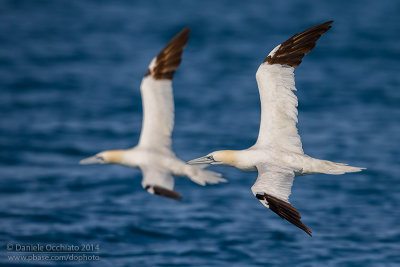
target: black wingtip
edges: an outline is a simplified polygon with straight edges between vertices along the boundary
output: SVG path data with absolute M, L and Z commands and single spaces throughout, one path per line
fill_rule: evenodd
M 267 56 L 263 63 L 273 64 L 288 65 L 292 67 L 297 67 L 302 61 L 303 57 L 311 51 L 315 46 L 318 39 L 326 32 L 331 28 L 330 24 L 334 22 L 332 20 L 326 22 L 312 27 L 300 33 L 296 34 L 281 44 L 278 50 L 271 56 Z
M 145 75 L 145 77 L 149 75 L 153 75 L 154 79 L 159 80 L 167 79 L 168 80 L 172 80 L 175 72 L 181 63 L 183 51 L 189 39 L 190 27 L 184 27 L 179 33 L 175 35 L 157 56 L 154 68 L 152 70 L 148 69 Z
M 260 194 L 256 194 L 256 198 L 260 200 L 264 200 L 268 203 L 269 209 L 281 217 L 281 218 L 286 220 L 302 230 L 309 235 L 312 236 L 312 233 L 310 229 L 305 225 L 301 222 L 301 217 L 299 211 L 291 205 L 289 203 L 267 194 L 262 195 Z
M 148 191 L 152 189 L 152 190 L 154 194 L 159 196 L 176 200 L 181 200 L 183 199 L 179 192 L 172 190 L 167 189 L 163 187 L 155 185 L 151 186 L 152 185 L 148 185 L 144 188 Z
M 191 30 L 189 26 L 185 26 L 181 31 L 180 33 L 187 34 L 188 35 L 189 34 Z

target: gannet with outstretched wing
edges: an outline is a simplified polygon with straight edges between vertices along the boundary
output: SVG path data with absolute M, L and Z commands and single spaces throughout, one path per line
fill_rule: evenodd
M 293 92 L 295 91 L 294 70 L 301 62 L 303 57 L 312 50 L 320 36 L 330 29 L 333 20 L 311 28 L 301 33 L 295 35 L 273 49 L 260 66 L 256 74 L 261 103 L 261 121 L 258 139 L 255 145 L 247 149 L 238 151 L 226 150 L 213 152 L 203 157 L 187 162 L 191 164 L 219 164 L 231 166 L 247 171 L 258 171 L 258 177 L 251 189 L 256 198 L 265 206 L 304 231 L 311 236 L 311 230 L 301 222 L 301 217 L 298 211 L 288 201 L 293 181 L 295 176 L 320 173 L 331 174 L 343 174 L 349 172 L 359 172 L 362 168 L 347 166 L 345 164 L 316 159 L 304 154 L 296 125 L 298 121 L 297 116 L 297 98 Z
M 105 163 L 114 164 L 118 164 L 141 169 L 143 175 L 142 186 L 150 193 L 173 199 L 181 199 L 179 192 L 173 190 L 174 186 L 174 176 L 188 176 L 192 181 L 201 185 L 210 184 L 227 181 L 217 173 L 204 170 L 196 166 L 192 166 L 177 158 L 172 150 L 171 134 L 174 126 L 174 107 L 172 83 L 172 79 L 176 70 L 180 66 L 182 52 L 189 38 L 189 28 L 185 28 L 171 40 L 163 50 L 151 62 L 141 84 L 140 90 L 141 90 L 143 106 L 143 124 L 139 144 L 133 148 L 124 150 L 112 150 L 100 152 L 94 156 L 81 160 L 81 164 Z

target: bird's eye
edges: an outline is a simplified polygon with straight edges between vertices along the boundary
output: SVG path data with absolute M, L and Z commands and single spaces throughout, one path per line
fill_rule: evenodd
M 208 156 L 207 159 L 213 160 L 214 162 L 214 160 L 213 156 Z
M 97 159 L 104 162 L 104 160 L 103 156 L 101 156 L 97 155 L 96 158 Z

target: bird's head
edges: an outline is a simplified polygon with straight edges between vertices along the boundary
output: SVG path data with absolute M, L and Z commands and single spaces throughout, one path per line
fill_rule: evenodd
M 99 153 L 95 155 L 84 159 L 79 162 L 81 164 L 106 164 L 121 163 L 122 161 L 122 151 L 120 150 L 108 150 Z
M 205 164 L 218 165 L 226 165 L 230 166 L 234 165 L 235 161 L 236 161 L 235 152 L 231 150 L 222 150 L 220 151 L 216 151 L 209 154 L 205 156 L 195 159 L 192 160 L 188 162 L 187 163 L 191 165 L 201 165 Z

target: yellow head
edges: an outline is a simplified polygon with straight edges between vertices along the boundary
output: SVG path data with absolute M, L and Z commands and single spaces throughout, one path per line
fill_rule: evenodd
M 209 154 L 205 156 L 189 161 L 188 164 L 195 165 L 202 164 L 223 165 L 234 166 L 237 160 L 235 155 L 235 151 L 229 150 L 223 150 L 219 151 L 216 151 Z
M 104 151 L 97 154 L 91 157 L 84 159 L 79 162 L 81 164 L 121 164 L 123 160 L 123 151 L 121 150 L 107 150 L 109 151 Z

